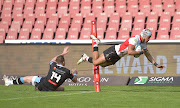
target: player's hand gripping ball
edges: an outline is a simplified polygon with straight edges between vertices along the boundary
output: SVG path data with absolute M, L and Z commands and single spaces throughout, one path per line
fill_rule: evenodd
M 138 44 L 136 45 L 134 50 L 137 51 L 141 51 L 142 49 L 140 44 Z M 142 54 L 137 54 L 139 55 L 134 55 L 135 58 L 137 58 Z

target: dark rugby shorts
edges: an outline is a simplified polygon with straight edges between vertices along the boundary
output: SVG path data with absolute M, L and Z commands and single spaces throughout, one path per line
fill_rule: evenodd
M 103 52 L 105 58 L 107 62 L 112 62 L 113 64 L 114 65 L 120 58 L 117 54 L 115 50 L 115 46 L 112 46 L 110 47 Z

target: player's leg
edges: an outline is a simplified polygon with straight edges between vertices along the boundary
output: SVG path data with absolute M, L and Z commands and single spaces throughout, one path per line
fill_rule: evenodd
M 5 86 L 14 85 L 20 85 L 25 83 L 23 79 L 23 77 L 18 78 L 13 80 L 14 79 L 7 78 L 9 77 L 5 75 L 4 74 L 3 79 L 5 83 Z
M 107 62 L 100 64 L 101 67 L 105 67 L 110 65 L 114 65 L 113 64 L 112 62 Z
M 64 87 L 59 86 L 56 90 L 57 91 L 64 91 Z
M 31 83 L 34 76 L 27 76 L 23 77 L 19 77 L 23 79 L 21 80 L 25 83 L 29 83 L 30 84 Z
M 100 55 L 96 53 L 98 53 L 98 51 L 94 51 L 96 52 L 93 52 L 93 64 L 96 65 L 100 65 L 106 63 L 106 58 L 105 60 L 104 54 L 102 54 L 99 56 L 97 55 Z M 97 58 L 97 56 L 98 56 L 98 57 Z
M 83 53 L 80 59 L 79 59 L 77 63 L 78 65 L 83 62 L 88 61 L 90 63 L 94 63 L 92 61 L 92 57 L 89 57 L 87 54 Z
M 93 57 L 86 56 L 88 55 L 84 53 L 83 55 L 82 53 L 82 56 L 78 61 L 77 63 L 78 65 L 83 62 L 87 61 L 94 64 L 95 66 L 97 64 L 98 65 L 104 62 L 106 62 L 102 59 L 97 59 L 99 58 L 98 45 L 100 42 L 99 38 L 98 40 L 94 35 L 91 35 L 92 41 L 93 39 L 93 45 L 92 43 L 93 47 Z M 100 57 L 103 58 L 103 56 Z
M 83 55 L 82 53 L 82 56 L 77 63 L 78 65 L 83 62 L 88 61 L 89 63 L 93 63 L 94 65 L 99 65 L 103 67 L 105 67 L 113 64 L 111 63 L 113 62 L 106 62 L 105 57 L 104 59 L 104 54 L 101 54 L 98 59 L 94 60 L 94 62 L 93 62 L 93 58 L 88 56 L 88 55 L 84 53 Z
M 33 85 L 35 87 L 35 91 L 39 90 L 38 89 L 36 86 L 37 83 L 40 83 L 40 81 L 42 77 L 38 76 L 26 76 L 21 79 L 25 82 L 23 83 L 28 83 Z
M 93 35 L 91 35 L 91 37 L 93 40 L 93 50 L 94 48 L 93 53 L 93 64 L 96 65 L 101 65 L 102 67 L 106 67 L 106 66 L 114 64 L 110 61 L 107 61 L 105 57 L 105 55 L 103 52 L 99 57 L 98 46 L 98 45 L 100 41 Z
M 20 85 L 26 83 L 32 83 L 33 86 L 35 86 L 35 82 L 36 83 L 40 82 L 41 77 L 35 76 L 27 76 L 18 78 L 14 80 L 8 78 L 8 76 L 4 75 L 3 78 L 5 82 L 5 86 L 14 85 Z

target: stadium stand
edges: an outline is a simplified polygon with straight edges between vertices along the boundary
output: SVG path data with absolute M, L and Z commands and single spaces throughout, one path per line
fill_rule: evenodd
M 30 38 L 30 40 L 40 40 L 41 39 L 41 35 L 42 33 L 40 28 L 34 28 L 32 31 Z
M 57 12 L 60 17 L 62 17 L 62 15 L 67 14 L 68 10 L 68 6 L 69 0 L 60 0 L 58 4 Z
M 8 32 L 8 34 L 6 38 L 6 40 L 16 40 L 17 38 L 17 30 L 12 28 L 13 29 L 9 29 Z
M 90 39 L 91 29 L 89 28 L 83 28 L 81 31 L 80 38 L 78 39 L 82 40 L 86 40 Z
M 138 0 L 128 0 L 128 5 L 127 6 L 128 12 L 132 14 L 132 16 L 136 16 L 138 12 Z
M 117 36 L 116 32 L 117 32 L 115 28 L 108 28 L 106 32 L 106 34 L 105 39 L 110 40 L 116 40 L 117 38 Z
M 145 24 L 145 17 L 144 13 L 140 12 L 136 15 L 134 22 L 134 24 L 132 32 L 132 36 L 136 35 L 141 32 L 144 28 Z
M 28 28 L 22 28 L 20 31 L 18 39 L 21 40 L 28 40 L 29 38 L 29 34 L 30 32 Z
M 120 17 L 118 13 L 114 13 L 109 17 L 109 21 L 108 28 L 112 28 L 116 29 L 117 32 L 119 30 L 120 18 Z
M 91 26 L 90 24 L 91 20 L 97 20 L 97 34 L 98 38 L 103 39 L 114 39 L 123 40 L 129 37 L 134 35 L 139 34 L 142 29 L 147 28 L 151 30 L 153 34 L 151 40 L 180 40 L 179 28 L 180 30 L 180 0 L 114 0 L 51 0 L 0 0 L 0 43 L 4 43 L 5 40 L 13 39 L 24 40 L 28 39 L 32 40 L 45 39 L 51 39 L 61 40 L 68 39 L 72 40 L 79 39 L 83 40 L 86 39 L 91 39 L 87 36 L 89 36 L 91 30 Z
M 92 11 L 96 17 L 103 12 L 103 1 L 101 0 L 93 0 L 92 5 Z
M 61 18 L 61 19 L 58 25 L 58 28 L 61 28 L 64 29 L 67 33 L 69 29 L 70 19 L 70 15 L 68 14 L 64 14 Z
M 72 17 L 76 15 L 74 14 L 78 14 L 80 10 L 80 0 L 71 0 L 71 2 L 69 4 L 69 13 Z
M 81 29 L 82 21 L 83 19 L 82 14 L 78 14 L 74 15 L 74 16 L 71 23 L 71 30 L 73 28 L 77 28 L 78 31 L 82 30 Z
M 91 26 L 91 21 L 94 20 L 95 20 L 95 15 L 93 13 L 89 13 L 85 18 L 84 25 L 83 23 L 83 28 L 89 28 L 90 30 Z
M 91 11 L 91 0 L 82 0 L 81 3 L 81 14 L 84 16 L 82 17 L 86 17 Z
M 110 15 L 114 13 L 114 8 L 115 10 L 114 6 L 115 8 L 114 4 L 114 0 L 104 0 L 104 13 L 106 13 L 109 18 L 110 16 Z
M 79 35 L 79 33 L 78 28 L 70 28 L 70 30 L 69 30 L 67 39 L 72 40 L 77 40 Z
M 118 14 L 122 17 L 126 12 L 126 0 L 116 0 L 115 4 L 116 2 L 116 6 L 115 9 L 117 13 L 120 13 Z
M 149 39 L 154 40 L 155 39 L 155 35 L 157 31 L 158 20 L 158 16 L 157 13 L 153 12 L 151 12 L 148 17 L 147 20 L 146 24 L 146 28 L 150 29 L 152 33 L 152 37 Z
M 128 12 L 127 14 L 126 12 L 122 19 L 121 25 L 121 29 L 127 28 L 127 29 L 131 31 L 132 27 L 132 14 Z
M 56 30 L 55 37 L 54 39 L 59 40 L 65 40 L 66 39 L 65 35 L 66 37 L 66 33 L 65 29 L 61 28 L 59 28 Z
M 119 31 L 118 40 L 125 40 L 130 37 L 130 30 L 126 28 L 124 28 Z
M 139 0 L 139 8 L 140 12 L 144 13 L 147 17 L 150 13 L 150 9 L 151 11 L 150 6 L 150 0 Z

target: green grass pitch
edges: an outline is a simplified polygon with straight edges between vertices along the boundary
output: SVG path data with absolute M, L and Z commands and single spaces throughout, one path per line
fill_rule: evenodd
M 180 87 L 172 87 L 168 86 L 166 87 L 144 86 L 101 86 L 101 92 L 98 93 L 94 92 L 94 86 L 65 86 L 65 91 L 63 92 L 46 92 L 34 91 L 34 87 L 30 85 L 13 86 L 5 87 L 4 85 L 0 85 L 0 108 L 180 108 Z

